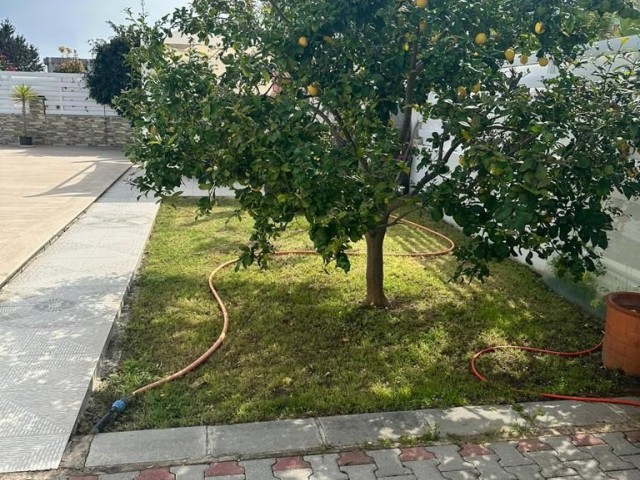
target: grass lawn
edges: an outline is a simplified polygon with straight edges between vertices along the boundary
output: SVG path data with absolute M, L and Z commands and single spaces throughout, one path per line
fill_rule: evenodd
M 363 257 L 353 257 L 350 274 L 331 268 L 324 272 L 319 257 L 285 257 L 273 260 L 270 270 L 251 269 L 235 272 L 232 267 L 220 275 L 216 284 L 230 311 L 231 328 L 222 349 L 196 372 L 142 396 L 110 429 L 121 430 L 257 421 L 270 419 L 477 404 L 510 403 L 537 398 L 492 384 L 480 384 L 468 370 L 472 353 L 489 345 L 508 343 L 563 350 L 579 350 L 598 342 L 604 324 L 551 293 L 529 269 L 509 261 L 495 266 L 492 277 L 484 284 L 459 285 L 448 282 L 455 267 L 453 258 L 386 258 L 386 292 L 394 307 L 380 311 L 359 306 L 365 294 Z M 222 318 L 207 289 L 206 279 L 213 267 L 237 254 L 237 245 L 247 241 L 251 227 L 250 218 L 233 219 L 234 203 L 224 203 L 208 218 L 195 220 L 195 202 L 180 199 L 161 208 L 130 307 L 131 318 L 121 341 L 122 362 L 96 395 L 85 424 L 106 412 L 114 399 L 187 364 L 209 346 L 219 333 Z M 534 356 L 520 352 L 504 352 L 483 358 L 478 365 L 491 379 L 527 389 L 579 395 L 615 396 L 638 392 L 639 381 L 602 368 L 599 354 L 579 359 Z M 402 226 L 392 228 L 386 242 L 387 251 L 439 250 L 440 242 Z M 310 248 L 301 220 L 278 242 L 281 248 Z M 441 223 L 435 227 L 459 241 L 460 233 Z

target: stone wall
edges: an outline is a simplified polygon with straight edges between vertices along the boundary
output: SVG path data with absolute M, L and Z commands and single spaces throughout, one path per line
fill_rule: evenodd
M 27 135 L 32 136 L 35 145 L 64 145 L 121 147 L 129 143 L 131 131 L 128 121 L 121 117 L 115 116 L 72 115 L 46 114 L 41 101 L 33 101 L 29 107 L 27 115 Z M 0 114 L 0 144 L 17 144 L 22 131 L 22 124 L 23 120 L 21 114 Z

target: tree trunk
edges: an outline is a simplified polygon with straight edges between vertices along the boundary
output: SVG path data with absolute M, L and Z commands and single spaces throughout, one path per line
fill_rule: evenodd
M 366 281 L 367 287 L 366 304 L 379 308 L 383 308 L 389 306 L 389 302 L 384 293 L 383 256 L 383 245 L 386 232 L 386 227 L 373 230 L 365 234 L 367 249 Z

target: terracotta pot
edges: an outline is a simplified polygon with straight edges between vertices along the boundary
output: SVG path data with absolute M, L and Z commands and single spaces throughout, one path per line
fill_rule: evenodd
M 607 307 L 606 312 L 606 318 L 605 335 L 603 347 L 603 362 L 606 368 L 619 369 L 630 375 L 640 376 L 640 293 L 632 292 L 614 292 L 605 297 Z

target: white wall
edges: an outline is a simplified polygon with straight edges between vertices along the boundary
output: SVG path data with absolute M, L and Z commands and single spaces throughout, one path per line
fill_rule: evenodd
M 21 113 L 21 105 L 13 101 L 10 96 L 12 87 L 19 84 L 24 84 L 32 87 L 36 94 L 44 97 L 45 106 L 47 115 L 79 115 L 102 116 L 118 116 L 111 108 L 100 105 L 89 97 L 89 92 L 84 82 L 84 74 L 79 74 L 0 71 L 0 113 Z

